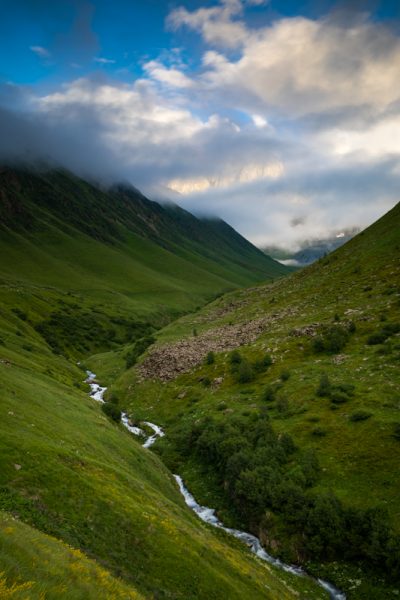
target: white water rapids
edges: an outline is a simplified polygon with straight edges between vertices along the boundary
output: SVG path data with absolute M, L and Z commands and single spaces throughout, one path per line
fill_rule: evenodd
M 313 578 L 309 575 L 300 567 L 283 563 L 282 561 L 268 554 L 262 546 L 258 538 L 249 533 L 234 529 L 225 527 L 215 514 L 215 509 L 199 505 L 193 496 L 187 489 L 184 484 L 182 478 L 178 475 L 173 475 L 178 485 L 180 491 L 186 503 L 197 515 L 203 521 L 213 526 L 221 529 L 246 544 L 253 553 L 261 559 L 285 571 L 298 576 Z M 99 402 L 104 403 L 103 396 L 108 387 L 102 387 L 95 381 L 96 375 L 88 370 L 86 382 L 90 385 L 91 390 L 90 397 Z M 146 439 L 142 445 L 145 449 L 151 447 L 159 437 L 163 437 L 165 433 L 162 428 L 148 421 L 142 422 L 155 432 Z M 319 578 L 316 581 L 328 592 L 331 600 L 346 600 L 346 595 L 328 582 Z M 127 414 L 122 412 L 121 419 L 121 423 L 133 434 L 139 436 L 145 436 L 146 434 L 141 428 L 131 425 Z

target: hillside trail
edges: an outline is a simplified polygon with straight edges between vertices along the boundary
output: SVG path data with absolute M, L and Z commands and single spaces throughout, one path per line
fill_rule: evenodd
M 320 578 L 315 578 L 310 575 L 302 568 L 294 565 L 287 564 L 267 553 L 261 544 L 258 538 L 246 532 L 226 527 L 218 518 L 215 513 L 215 509 L 199 505 L 193 496 L 185 486 L 182 479 L 179 475 L 174 474 L 173 476 L 184 499 L 187 506 L 194 511 L 201 520 L 217 528 L 221 529 L 237 539 L 241 540 L 250 550 L 256 556 L 272 565 L 296 576 L 307 577 L 317 581 L 322 588 L 327 591 L 331 600 L 346 600 L 346 595 L 330 583 Z M 161 427 L 148 421 L 142 423 L 152 430 L 153 434 L 148 437 L 142 428 L 131 425 L 128 415 L 124 411 L 121 415 L 121 422 L 128 431 L 134 435 L 146 438 L 142 445 L 146 449 L 150 448 L 160 437 L 164 437 L 165 433 Z M 101 403 L 105 402 L 103 398 L 107 388 L 99 385 L 96 380 L 96 375 L 90 371 L 87 371 L 87 379 L 84 381 L 89 384 L 91 389 L 90 397 L 96 401 Z

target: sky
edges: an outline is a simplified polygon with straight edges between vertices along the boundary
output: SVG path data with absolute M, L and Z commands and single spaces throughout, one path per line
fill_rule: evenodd
M 106 185 L 116 182 L 130 182 L 155 200 L 171 200 L 196 214 L 221 216 L 255 244 L 297 248 L 305 239 L 322 238 L 355 227 L 366 227 L 400 201 L 400 4 L 398 0 L 375 1 L 287 0 L 90 0 L 0 0 L 0 161 L 61 166 Z

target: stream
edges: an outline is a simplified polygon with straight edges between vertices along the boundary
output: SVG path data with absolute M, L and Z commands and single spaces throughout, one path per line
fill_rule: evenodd
M 331 600 L 346 600 L 346 595 L 335 587 L 330 583 L 320 578 L 316 579 L 311 576 L 300 567 L 283 563 L 282 561 L 268 554 L 262 546 L 258 538 L 249 533 L 234 529 L 225 527 L 215 514 L 215 509 L 199 505 L 193 496 L 184 485 L 182 478 L 178 475 L 174 474 L 173 476 L 185 501 L 186 505 L 194 511 L 201 520 L 213 526 L 223 530 L 229 534 L 245 543 L 252 552 L 261 559 L 285 571 L 298 576 L 308 577 L 317 581 L 322 588 L 328 592 Z M 90 397 L 100 403 L 104 403 L 103 397 L 107 387 L 100 386 L 96 381 L 96 375 L 90 371 L 86 371 L 87 375 L 86 383 L 90 385 L 91 390 Z M 152 435 L 148 436 L 142 445 L 145 448 L 150 448 L 159 437 L 163 437 L 165 433 L 162 428 L 148 421 L 142 422 L 153 431 Z M 128 431 L 137 436 L 146 437 L 145 431 L 138 427 L 131 425 L 127 414 L 123 412 L 121 415 L 121 423 L 125 426 Z

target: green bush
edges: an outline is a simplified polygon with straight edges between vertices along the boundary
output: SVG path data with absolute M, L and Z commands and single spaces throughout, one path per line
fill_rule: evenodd
M 205 359 L 206 364 L 210 365 L 215 363 L 215 355 L 213 351 L 211 351 L 207 353 L 206 360 Z
M 240 363 L 237 372 L 237 381 L 240 383 L 248 383 L 254 380 L 254 373 L 251 364 L 245 359 L 243 359 Z
M 330 395 L 330 397 L 331 401 L 335 404 L 341 404 L 345 403 L 349 400 L 349 396 L 345 393 L 339 390 L 333 390 Z
M 119 408 L 114 404 L 110 402 L 106 402 L 101 405 L 102 410 L 105 414 L 114 421 L 118 423 L 121 419 L 121 412 Z
M 332 389 L 332 387 L 329 379 L 327 374 L 323 373 L 325 374 L 322 374 L 320 379 L 319 386 L 317 389 L 317 396 L 322 397 L 329 397 L 331 393 Z
M 312 432 L 311 432 L 313 436 L 318 437 L 325 437 L 327 434 L 327 430 L 320 427 L 313 429 Z
M 285 370 L 281 372 L 280 377 L 281 381 L 287 381 L 290 377 L 290 371 L 286 370 Z
M 314 338 L 312 345 L 314 352 L 319 353 L 324 352 L 330 354 L 336 354 L 342 350 L 348 341 L 349 335 L 348 329 L 341 325 L 334 325 L 330 326 L 325 326 L 322 331 L 322 333 Z
M 147 348 L 155 342 L 155 338 L 152 336 L 147 336 L 138 340 L 130 351 L 126 355 L 126 368 L 128 369 L 135 365 L 139 357 L 145 352 Z
M 231 365 L 239 365 L 242 361 L 242 357 L 238 350 L 233 350 L 235 351 L 231 352 L 229 359 Z
M 269 368 L 273 363 L 272 357 L 268 354 L 267 354 L 261 359 L 256 360 L 253 364 L 253 368 L 258 372 L 263 372 Z
M 367 344 L 370 345 L 375 345 L 382 344 L 386 341 L 387 337 L 383 332 L 379 332 L 381 333 L 376 333 L 369 336 L 367 340 Z
M 400 423 L 394 423 L 393 426 L 393 436 L 396 440 L 400 441 Z
M 355 412 L 350 415 L 349 420 L 353 422 L 363 421 L 369 419 L 372 415 L 372 413 L 362 410 L 360 410 Z
M 271 402 L 275 401 L 276 397 L 275 394 L 275 390 L 273 386 L 272 385 L 268 385 L 265 389 L 263 395 L 263 400 L 267 402 Z

